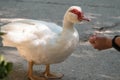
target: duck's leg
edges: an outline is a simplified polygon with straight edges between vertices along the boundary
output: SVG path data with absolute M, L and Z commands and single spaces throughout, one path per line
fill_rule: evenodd
M 50 72 L 50 65 L 46 65 L 46 68 L 44 73 L 43 71 L 42 75 L 44 75 L 44 77 L 48 78 L 51 79 L 49 78 L 55 79 L 59 79 L 63 77 L 65 75 L 61 74 L 57 74 L 52 72 Z
M 33 61 L 30 61 L 28 64 L 28 78 L 31 80 L 47 80 L 43 77 L 40 77 L 33 75 L 33 65 L 34 65 Z

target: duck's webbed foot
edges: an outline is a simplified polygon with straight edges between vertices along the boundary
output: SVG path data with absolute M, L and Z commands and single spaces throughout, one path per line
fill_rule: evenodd
M 33 75 L 32 76 L 28 76 L 28 79 L 31 80 L 48 80 L 43 77 L 40 77 Z
M 29 65 L 28 70 L 28 79 L 31 80 L 48 80 L 44 77 L 40 77 L 33 75 L 33 63 L 34 62 L 30 61 L 28 67 Z
M 50 72 L 50 66 L 48 65 L 46 65 L 46 69 L 45 72 L 41 73 L 41 76 L 44 76 L 45 78 L 52 79 L 60 79 L 65 75 L 58 73 L 60 74 L 56 73 Z
M 59 73 L 60 74 L 56 73 L 47 73 L 49 74 L 45 74 L 43 75 L 47 78 L 57 79 L 61 79 L 64 75 Z

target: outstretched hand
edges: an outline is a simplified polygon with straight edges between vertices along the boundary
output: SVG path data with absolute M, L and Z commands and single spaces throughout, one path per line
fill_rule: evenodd
M 104 36 L 94 35 L 92 35 L 89 39 L 89 41 L 94 48 L 99 50 L 103 50 L 107 49 L 112 48 L 112 39 L 108 38 Z

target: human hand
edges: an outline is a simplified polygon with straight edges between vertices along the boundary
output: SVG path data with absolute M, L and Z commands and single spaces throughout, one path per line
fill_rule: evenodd
M 112 39 L 108 38 L 104 36 L 96 35 L 92 35 L 89 39 L 89 41 L 94 48 L 99 50 L 103 50 L 107 49 L 112 48 Z

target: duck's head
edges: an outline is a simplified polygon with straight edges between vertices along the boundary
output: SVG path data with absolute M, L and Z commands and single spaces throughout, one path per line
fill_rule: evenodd
M 73 6 L 71 7 L 67 10 L 65 15 L 64 18 L 65 19 L 70 22 L 73 23 L 78 23 L 82 21 L 89 21 L 91 20 L 85 17 L 83 12 L 82 11 L 81 7 L 77 6 Z

